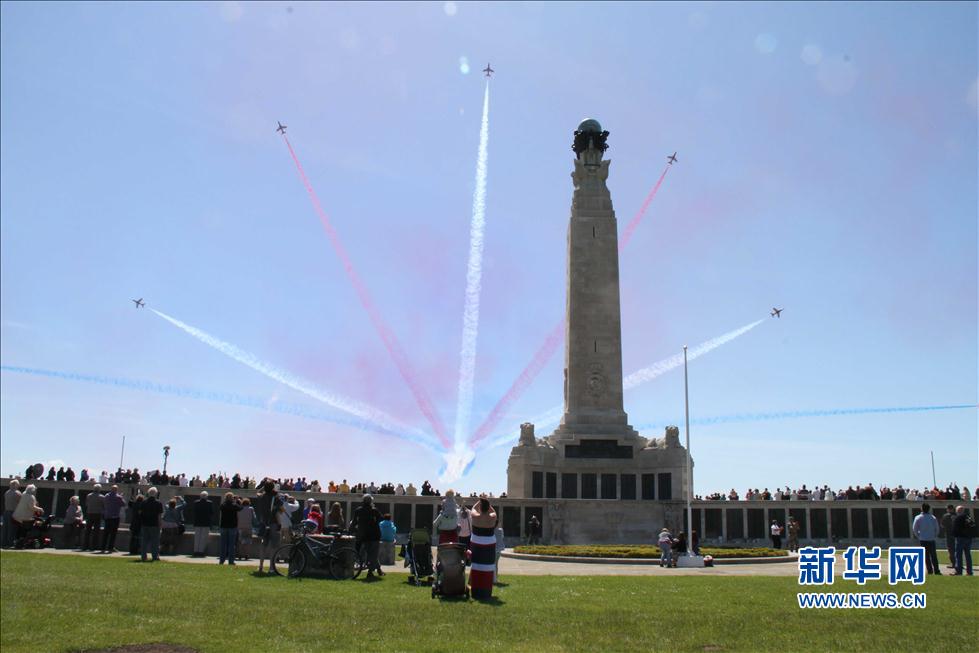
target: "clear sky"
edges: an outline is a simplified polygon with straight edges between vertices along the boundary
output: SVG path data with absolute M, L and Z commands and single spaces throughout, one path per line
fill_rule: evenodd
M 621 232 L 661 173 L 668 153 L 679 155 L 620 262 L 624 369 L 628 373 L 765 316 L 774 304 L 786 312 L 690 364 L 691 418 L 750 413 L 977 403 L 977 5 L 973 3 L 765 3 L 501 4 L 3 3 L 0 24 L 0 274 L 3 365 L 157 384 L 236 396 L 250 406 L 5 369 L 0 376 L 1 472 L 21 471 L 28 462 L 62 460 L 76 468 L 113 469 L 126 435 L 125 467 L 159 468 L 163 444 L 173 446 L 170 470 L 396 482 L 435 480 L 441 461 L 437 454 L 399 438 L 284 413 L 281 406 L 322 417 L 343 414 L 223 355 L 130 301 L 133 297 L 327 390 L 370 404 L 418 430 L 431 431 L 361 305 L 311 206 L 275 124 L 280 119 L 349 255 L 448 429 L 454 424 L 474 178 L 485 80 L 478 71 L 491 61 L 486 227 L 472 428 L 491 410 L 564 312 L 565 237 L 571 197 L 572 131 L 583 117 L 596 117 L 609 132 L 610 186 Z M 938 481 L 974 485 L 979 474 L 977 411 L 969 409 L 738 421 L 723 420 L 692 428 L 697 492 L 819 483 L 922 486 L 931 480 L 929 451 L 934 451 Z M 625 394 L 630 421 L 651 437 L 683 415 L 683 377 L 677 369 Z M 518 434 L 516 425 L 562 401 L 561 350 L 493 435 Z M 505 490 L 507 446 L 479 452 L 468 476 L 454 485 L 464 490 Z

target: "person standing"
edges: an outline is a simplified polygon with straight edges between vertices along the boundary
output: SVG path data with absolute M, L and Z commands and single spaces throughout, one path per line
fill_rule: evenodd
M 531 517 L 528 523 L 528 545 L 535 545 L 540 543 L 541 529 L 541 522 L 535 513 Z
M 800 528 L 800 524 L 794 517 L 790 517 L 788 524 L 788 540 L 787 544 L 788 550 L 793 552 L 798 550 L 798 536 Z
M 953 524 L 953 534 L 955 538 L 955 575 L 963 575 L 963 557 L 965 562 L 966 575 L 973 576 L 973 567 L 971 555 L 972 539 L 977 536 L 977 525 L 974 518 L 965 506 L 960 505 L 956 507 L 956 514 Z
M 92 491 L 86 496 L 85 503 L 85 514 L 87 515 L 85 531 L 82 546 L 82 550 L 89 550 L 93 551 L 99 546 L 99 538 L 102 519 L 103 501 L 104 496 L 101 492 L 102 484 L 95 484 Z
M 233 493 L 227 491 L 220 506 L 220 541 L 219 564 L 223 564 L 227 560 L 230 566 L 235 566 L 235 549 L 238 524 L 238 516 L 241 506 L 235 502 Z
M 207 490 L 200 492 L 199 499 L 193 504 L 192 511 L 192 517 L 194 529 L 194 540 L 193 557 L 205 557 L 211 525 L 213 524 L 214 512 L 213 505 L 209 498 Z
M 671 534 L 668 529 L 664 527 L 659 534 L 657 544 L 661 551 L 660 566 L 669 568 L 672 564 L 672 545 L 673 539 Z
M 458 542 L 463 545 L 468 546 L 471 536 L 471 530 L 472 526 L 470 510 L 464 505 L 459 507 L 458 520 L 459 525 L 458 530 Z
M 138 494 L 135 499 L 128 502 L 129 509 L 129 551 L 128 555 L 136 555 L 140 553 L 141 547 L 141 535 L 142 523 L 140 515 L 145 498 L 142 494 Z
M 914 518 L 912 526 L 912 533 L 925 549 L 925 560 L 927 573 L 941 575 L 940 567 L 938 562 L 936 548 L 936 541 L 939 530 L 939 523 L 931 512 L 930 504 L 924 503 L 921 512 Z
M 357 550 L 366 562 L 367 568 L 367 579 L 372 577 L 375 569 L 380 577 L 385 575 L 381 568 L 378 560 L 379 546 L 381 533 L 379 525 L 383 517 L 374 505 L 373 498 L 370 494 L 365 494 L 359 507 L 354 512 L 349 529 L 355 533 Z
M 299 508 L 298 502 L 291 501 L 287 495 L 280 496 L 273 481 L 267 478 L 260 484 L 261 491 L 255 501 L 255 510 L 259 525 L 259 535 L 261 539 L 259 559 L 259 573 L 264 572 L 264 561 L 266 557 L 271 558 L 281 541 L 281 534 L 283 527 L 287 527 L 292 513 Z
M 434 526 L 438 534 L 438 544 L 454 543 L 458 541 L 458 507 L 455 500 L 455 495 L 453 490 L 449 489 L 446 493 L 445 497 L 441 505 L 440 511 L 434 523 Z
M 505 534 L 503 526 L 502 520 L 498 514 L 495 532 L 495 538 L 496 542 L 495 549 L 495 556 L 494 575 L 493 580 L 494 584 L 498 584 L 499 574 L 499 561 L 502 553 L 505 549 Z M 466 564 L 470 564 L 468 560 Z
M 497 515 L 486 496 L 482 496 L 473 507 L 471 512 L 472 532 L 469 547 L 471 554 L 471 570 L 469 576 L 469 584 L 472 597 L 479 600 L 491 599 L 492 595 L 494 576 L 496 569 L 495 561 L 496 553 L 496 536 L 495 529 L 497 521 Z
M 334 502 L 331 507 L 326 519 L 326 527 L 330 530 L 343 530 L 346 524 L 341 504 L 337 502 Z
M 781 538 L 783 530 L 782 526 L 778 522 L 777 520 L 772 520 L 770 531 L 772 541 L 774 549 L 781 549 L 782 545 L 782 541 Z
M 250 559 L 250 551 L 253 535 L 253 525 L 255 518 L 255 511 L 251 504 L 250 499 L 246 497 L 241 501 L 241 509 L 237 514 L 237 525 L 238 533 L 237 537 L 238 547 L 238 559 L 245 560 Z
M 81 546 L 81 535 L 84 528 L 84 516 L 80 504 L 79 496 L 72 496 L 65 513 L 63 527 L 65 548 L 75 548 Z
M 22 495 L 21 491 L 19 490 L 20 484 L 17 479 L 12 479 L 9 483 L 9 488 L 4 495 L 4 505 L 2 535 L 2 544 L 3 548 L 9 548 L 14 545 L 15 533 L 15 528 L 13 522 L 13 513 L 16 510 Z
M 122 511 L 126 506 L 126 501 L 118 492 L 118 485 L 112 485 L 109 492 L 102 499 L 102 514 L 105 524 L 102 536 L 101 553 L 111 553 L 116 551 L 115 546 L 116 537 L 120 522 L 120 518 Z
M 184 519 L 183 512 L 186 504 L 180 495 L 170 499 L 164 510 L 162 517 L 162 526 L 161 543 L 162 553 L 170 555 L 175 555 L 180 536 L 184 527 Z
M 941 525 L 941 529 L 944 534 L 946 548 L 949 558 L 949 563 L 946 568 L 955 569 L 955 539 L 953 533 L 954 522 L 956 514 L 954 505 L 948 503 L 945 514 L 942 516 Z
M 379 525 L 380 533 L 379 556 L 379 563 L 383 565 L 394 565 L 396 560 L 395 555 L 396 527 L 390 513 L 385 513 Z
M 148 552 L 154 562 L 160 560 L 160 540 L 162 520 L 164 509 L 162 504 L 158 499 L 158 489 L 152 486 L 147 492 L 147 497 L 142 503 L 138 515 L 134 515 L 133 521 L 139 520 L 140 526 L 140 552 L 142 561 L 146 563 Z

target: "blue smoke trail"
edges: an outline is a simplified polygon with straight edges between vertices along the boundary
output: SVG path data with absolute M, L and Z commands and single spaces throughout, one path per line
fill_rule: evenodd
M 804 418 L 809 417 L 824 417 L 850 415 L 875 414 L 921 412 L 977 408 L 976 404 L 921 406 L 899 407 L 878 407 L 827 409 L 784 411 L 763 413 L 746 413 L 691 419 L 691 425 L 697 425 L 704 426 L 718 424 Z M 680 419 L 669 422 L 659 422 L 643 424 L 635 428 L 642 430 L 647 430 L 663 428 L 680 423 Z
M 402 439 L 422 446 L 429 450 L 438 453 L 427 440 L 417 438 L 412 434 L 389 429 L 366 420 L 361 420 L 328 414 L 300 405 L 281 402 L 270 402 L 262 398 L 245 396 L 233 393 L 208 391 L 142 380 L 65 372 L 50 370 L 2 365 L 0 371 L 97 384 L 176 397 L 212 402 L 255 409 L 346 426 Z

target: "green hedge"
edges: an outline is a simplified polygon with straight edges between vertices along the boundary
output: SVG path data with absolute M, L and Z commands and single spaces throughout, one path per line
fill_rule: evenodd
M 530 546 L 524 545 L 513 548 L 514 552 L 527 554 L 578 557 L 653 559 L 661 557 L 660 547 L 650 545 L 540 545 Z M 757 548 L 734 548 L 702 547 L 700 551 L 702 555 L 709 555 L 715 558 L 741 558 L 787 556 L 787 551 L 761 547 Z

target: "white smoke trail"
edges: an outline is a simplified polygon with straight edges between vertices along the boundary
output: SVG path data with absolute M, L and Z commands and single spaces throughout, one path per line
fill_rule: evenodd
M 665 373 L 683 365 L 683 354 L 680 353 L 641 369 L 627 376 L 623 381 L 623 390 L 629 390 L 649 381 Z M 698 345 L 688 350 L 687 355 L 688 361 L 695 359 L 746 333 L 764 322 L 766 319 L 761 319 Z M 563 415 L 563 406 L 559 405 L 552 408 L 531 420 L 535 425 L 535 430 L 539 429 L 543 431 L 558 423 Z M 519 431 L 518 427 L 513 427 L 505 434 L 488 443 L 484 448 L 490 449 L 512 443 L 518 437 L 512 434 Z
M 623 390 L 628 390 L 653 379 L 667 372 L 683 365 L 684 355 L 680 353 L 632 373 L 623 380 Z M 691 349 L 688 349 L 687 356 L 688 361 L 695 359 L 746 333 L 764 322 L 764 318 L 718 337 L 707 341 Z
M 461 455 L 468 450 L 467 441 L 473 401 L 475 364 L 478 334 L 485 219 L 489 125 L 489 81 L 485 88 L 480 132 L 473 199 L 469 252 L 460 359 L 459 382 L 454 439 L 456 454 Z M 448 464 L 447 469 L 461 470 L 465 465 Z
M 306 380 L 279 369 L 258 359 L 254 355 L 157 310 L 150 308 L 153 313 L 218 351 L 278 382 L 341 411 L 361 418 L 386 430 L 399 432 L 411 437 L 412 441 L 429 447 L 434 451 L 439 451 L 434 442 L 427 434 L 415 428 L 407 426 L 380 410 L 358 401 L 318 388 Z

